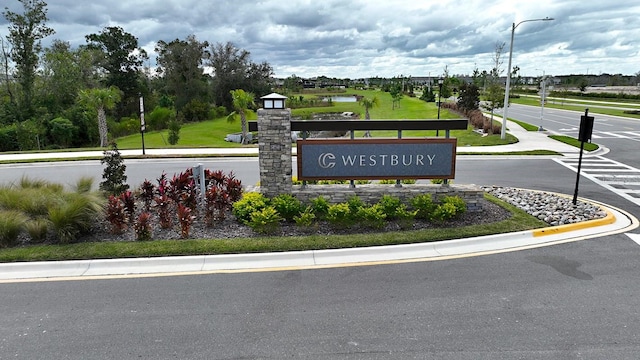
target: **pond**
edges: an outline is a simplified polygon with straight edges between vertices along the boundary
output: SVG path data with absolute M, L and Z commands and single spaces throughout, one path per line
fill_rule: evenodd
M 325 97 L 324 96 L 323 101 L 329 101 L 330 98 L 332 102 L 355 102 L 357 101 L 357 97 L 355 96 L 328 96 L 330 97 Z

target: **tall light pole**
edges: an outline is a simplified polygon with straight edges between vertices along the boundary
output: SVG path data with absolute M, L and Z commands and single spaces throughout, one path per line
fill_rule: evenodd
M 543 75 L 541 79 L 540 85 L 541 89 L 540 88 L 541 94 L 541 105 L 540 120 L 540 124 L 538 130 L 539 131 L 544 131 L 543 125 L 544 109 L 546 94 L 546 79 L 545 72 L 543 69 Z
M 438 96 L 438 111 L 437 118 L 440 119 L 440 115 L 441 99 L 441 94 L 444 81 L 444 80 L 441 76 L 438 80 L 439 91 Z M 437 128 L 436 133 L 436 137 L 440 136 L 439 135 L 439 131 Z
M 536 19 L 530 19 L 521 21 L 518 23 L 513 23 L 512 26 L 509 58 L 507 71 L 507 75 L 504 101 L 503 120 L 501 132 L 501 139 L 506 139 L 506 125 L 508 116 L 509 96 L 510 85 L 511 77 L 511 69 L 513 49 L 514 37 L 515 29 L 521 24 L 526 22 L 539 21 L 550 21 L 555 19 L 547 17 L 546 18 Z

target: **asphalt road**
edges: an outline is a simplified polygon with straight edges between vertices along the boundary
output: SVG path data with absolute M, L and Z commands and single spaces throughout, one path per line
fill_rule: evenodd
M 640 290 L 637 286 L 640 246 L 623 234 L 547 247 L 500 254 L 416 263 L 331 269 L 140 278 L 0 284 L 0 359 L 356 359 L 636 359 L 640 351 Z M 547 158 L 459 157 L 455 182 L 522 187 L 573 194 L 576 173 L 564 163 Z M 638 205 L 597 182 L 584 177 L 580 184 L 580 196 L 602 201 L 639 216 Z M 164 168 L 168 174 L 184 170 L 189 161 L 128 163 L 129 179 L 155 179 Z M 234 169 L 245 184 L 258 180 L 256 159 L 215 160 L 207 168 Z M 74 172 L 101 177 L 100 162 L 41 167 L 27 167 L 50 178 Z M 0 176 L 9 171 L 0 169 Z
M 614 237 L 504 254 L 410 264 L 276 272 L 83 281 L 49 282 L 1 285 L 0 358 L 7 359 L 443 359 L 635 359 L 640 350 L 640 295 L 637 285 L 639 248 L 620 234 Z

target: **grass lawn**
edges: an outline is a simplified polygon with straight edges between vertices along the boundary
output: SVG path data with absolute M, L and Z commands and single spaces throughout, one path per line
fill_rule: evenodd
M 148 132 L 144 136 L 146 148 L 186 148 L 209 147 L 220 148 L 241 147 L 241 144 L 223 141 L 227 134 L 241 131 L 240 120 L 231 123 L 227 122 L 225 117 L 196 123 L 188 123 L 183 125 L 180 132 L 180 141 L 174 146 L 167 144 L 168 130 Z M 389 93 L 376 90 L 347 90 L 343 95 L 355 94 L 370 97 L 378 96 L 379 106 L 370 109 L 371 119 L 437 119 L 438 108 L 435 103 L 427 103 L 419 99 L 405 96 L 396 107 L 392 109 L 392 99 Z M 458 138 L 458 146 L 483 146 L 507 144 L 517 142 L 517 139 L 510 135 L 505 140 L 501 140 L 499 134 L 483 137 L 470 129 L 465 131 L 452 131 L 450 136 Z M 349 112 L 360 114 L 364 119 L 364 108 L 356 102 L 334 102 L 332 107 L 323 107 L 292 109 L 292 116 L 306 118 L 312 113 L 330 112 L 334 113 Z M 119 149 L 140 149 L 142 145 L 141 134 L 135 134 L 116 139 Z M 402 137 L 423 137 L 436 136 L 436 131 L 405 131 Z M 374 131 L 371 136 L 378 137 L 397 137 L 397 131 Z M 445 109 L 441 109 L 440 119 L 458 119 L 457 114 L 452 113 Z M 257 115 L 252 111 L 248 117 L 248 121 L 256 121 Z M 315 97 L 322 94 L 297 94 L 293 96 Z M 356 132 L 355 137 L 362 137 L 365 132 Z M 441 130 L 439 136 L 445 136 Z
M 619 104 L 611 105 L 604 103 L 597 103 L 582 101 L 575 99 L 548 99 L 545 105 L 545 108 L 549 108 L 560 109 L 584 112 L 585 108 L 588 108 L 590 113 L 616 116 L 640 119 L 640 115 L 637 115 L 624 113 L 625 110 L 620 108 L 625 108 L 629 110 L 637 110 L 640 106 L 637 104 L 631 104 L 623 105 Z M 540 98 L 521 95 L 520 98 L 512 98 L 511 102 L 524 105 L 536 106 L 540 107 Z M 621 109 L 615 109 L 610 107 L 615 107 Z

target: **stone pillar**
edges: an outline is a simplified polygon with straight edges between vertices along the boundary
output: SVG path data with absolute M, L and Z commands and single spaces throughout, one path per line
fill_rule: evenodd
M 282 194 L 292 194 L 292 161 L 291 148 L 292 144 L 291 129 L 291 109 L 261 109 L 257 111 L 258 117 L 257 123 L 258 128 L 259 165 L 260 173 L 260 192 L 268 197 L 272 197 Z

